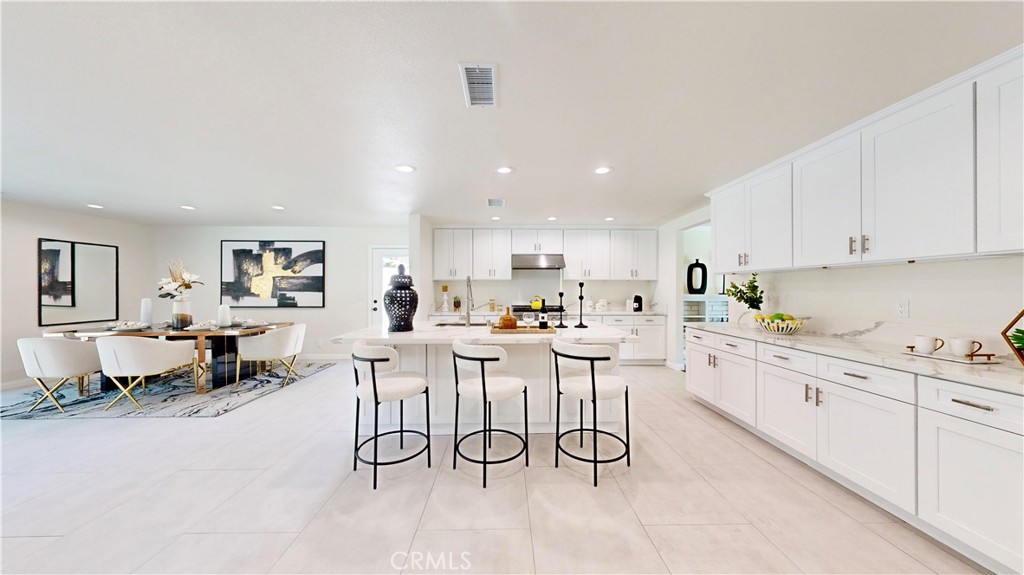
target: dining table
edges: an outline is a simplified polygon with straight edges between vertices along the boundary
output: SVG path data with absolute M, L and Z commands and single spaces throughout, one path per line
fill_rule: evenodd
M 291 326 L 294 322 L 275 322 L 266 324 L 245 324 L 237 326 L 176 330 L 166 326 L 158 326 L 135 328 L 118 328 L 114 326 L 86 329 L 69 332 L 66 336 L 88 340 L 103 337 L 146 337 L 163 338 L 169 340 L 196 340 L 197 358 L 200 371 L 196 385 L 196 392 L 203 395 L 206 391 L 234 384 L 237 378 L 247 378 L 257 373 L 262 366 L 260 361 L 242 361 L 240 372 L 236 374 L 236 358 L 239 338 L 264 333 L 271 330 Z M 117 387 L 104 376 L 101 381 L 101 391 L 116 391 Z M 207 342 L 210 342 L 210 352 L 207 356 Z M 206 366 L 209 356 L 209 369 Z

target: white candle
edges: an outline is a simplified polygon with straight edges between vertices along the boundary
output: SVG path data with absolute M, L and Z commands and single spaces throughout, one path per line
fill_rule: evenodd
M 223 305 L 223 304 L 218 307 L 218 325 L 221 327 L 228 327 L 232 324 L 231 315 L 231 310 L 229 305 Z
M 559 270 L 559 292 L 564 292 L 563 285 L 564 268 Z
M 140 323 L 146 325 L 152 325 L 152 300 L 149 298 L 141 298 L 140 317 Z

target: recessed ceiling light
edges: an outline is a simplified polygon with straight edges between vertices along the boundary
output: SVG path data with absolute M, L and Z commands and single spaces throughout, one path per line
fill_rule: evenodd
M 100 205 L 92 204 L 87 204 L 87 207 L 95 209 L 103 209 L 104 207 Z
M 495 221 L 499 221 L 501 219 L 500 216 L 493 216 L 492 215 L 491 220 Z
M 283 206 L 278 205 L 274 205 L 273 204 L 272 209 L 282 211 L 280 210 L 285 210 L 285 207 Z
M 548 221 L 557 221 L 558 218 L 553 216 L 547 218 Z
M 606 216 L 605 221 L 613 221 L 616 219 L 613 217 L 607 217 Z
M 416 167 L 409 165 L 396 165 L 394 170 L 404 173 L 411 173 L 416 171 Z
M 610 173 L 612 170 L 612 168 L 607 166 L 602 166 L 595 169 L 594 172 L 596 174 L 602 175 Z
M 514 168 L 507 166 L 504 166 L 497 168 L 497 172 L 501 174 L 508 174 L 514 171 Z
M 180 208 L 185 210 L 189 210 L 191 211 L 197 209 L 193 206 L 189 205 L 181 205 Z

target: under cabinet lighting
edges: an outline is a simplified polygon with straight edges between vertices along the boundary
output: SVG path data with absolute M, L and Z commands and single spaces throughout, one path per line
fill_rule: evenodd
M 182 209 L 192 211 L 197 209 L 193 206 L 189 205 L 181 205 L 180 208 Z
M 104 209 L 104 207 L 100 205 L 94 204 L 87 204 L 88 209 L 89 208 L 96 209 Z
M 607 166 L 602 166 L 595 169 L 593 173 L 600 175 L 604 175 L 610 173 L 612 170 L 612 168 Z
M 416 171 L 416 167 L 409 165 L 396 165 L 395 170 L 402 173 L 411 173 Z

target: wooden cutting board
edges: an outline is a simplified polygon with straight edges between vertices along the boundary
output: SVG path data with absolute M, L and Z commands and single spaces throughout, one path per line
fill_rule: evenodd
M 543 329 L 536 327 L 518 327 L 514 329 L 501 329 L 497 327 L 492 327 L 490 331 L 493 334 L 552 334 L 557 333 L 556 328 L 550 327 Z

